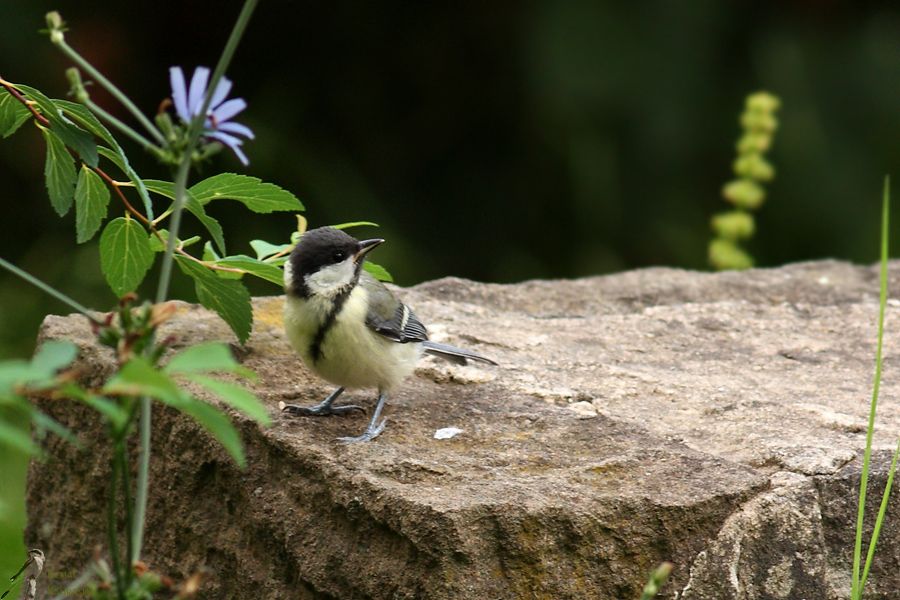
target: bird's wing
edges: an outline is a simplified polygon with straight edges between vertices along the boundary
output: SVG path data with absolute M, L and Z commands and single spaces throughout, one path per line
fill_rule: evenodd
M 421 342 L 428 339 L 427 330 L 408 306 L 399 301 L 387 287 L 366 272 L 362 272 L 360 278 L 360 285 L 368 292 L 369 308 L 366 323 L 372 330 L 388 339 L 398 343 Z

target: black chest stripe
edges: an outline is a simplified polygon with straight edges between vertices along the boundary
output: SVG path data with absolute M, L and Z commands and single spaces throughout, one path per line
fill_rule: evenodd
M 332 308 L 317 331 L 310 345 L 310 354 L 314 362 L 318 362 L 322 355 L 322 345 L 326 335 L 335 323 L 337 316 L 356 285 L 348 286 L 346 290 L 341 292 L 335 296 Z

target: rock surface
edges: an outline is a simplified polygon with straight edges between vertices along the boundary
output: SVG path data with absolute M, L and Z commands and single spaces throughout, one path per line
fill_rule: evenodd
M 367 417 L 281 418 L 278 401 L 316 402 L 331 390 L 305 371 L 286 343 L 281 327 L 280 298 L 256 299 L 254 335 L 238 357 L 260 375 L 255 389 L 271 409 L 275 424 L 265 430 L 237 417 L 246 444 L 249 468 L 242 472 L 193 423 L 168 410 L 155 408 L 153 464 L 145 559 L 173 577 L 208 568 L 204 598 L 637 598 L 649 570 L 665 559 L 676 565 L 662 596 L 687 600 L 782 598 L 834 599 L 847 597 L 858 481 L 875 352 L 878 282 L 876 269 L 825 261 L 741 273 L 707 274 L 668 269 L 650 269 L 580 280 L 493 285 L 447 278 L 399 291 L 439 340 L 468 347 L 496 359 L 502 367 L 456 366 L 428 358 L 388 403 L 388 430 L 373 443 L 343 446 L 334 438 L 361 433 Z M 83 450 L 57 440 L 47 442 L 50 461 L 32 466 L 29 476 L 27 544 L 45 550 L 48 570 L 77 570 L 103 540 L 106 455 L 101 428 L 92 414 L 73 402 L 44 402 L 44 407 L 86 441 Z M 884 381 L 879 414 L 871 505 L 876 508 L 900 422 L 896 368 L 900 362 L 899 302 L 888 308 Z M 82 318 L 47 317 L 41 339 L 69 338 L 81 345 L 84 377 L 99 383 L 111 368 L 111 357 L 95 345 Z M 892 598 L 900 584 L 900 509 L 891 508 L 871 578 L 871 598 Z M 186 305 L 167 327 L 182 347 L 206 340 L 235 340 L 222 322 L 207 311 Z M 344 396 L 372 407 L 375 394 L 356 391 Z M 464 430 L 448 440 L 434 439 L 435 431 L 451 426 Z

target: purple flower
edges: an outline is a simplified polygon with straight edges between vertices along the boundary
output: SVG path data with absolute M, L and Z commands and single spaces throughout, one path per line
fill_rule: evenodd
M 244 140 L 239 139 L 238 134 L 252 140 L 255 134 L 247 127 L 229 120 L 246 108 L 246 102 L 240 98 L 225 100 L 232 87 L 232 82 L 223 76 L 214 90 L 203 127 L 202 135 L 220 142 L 231 149 L 243 164 L 247 165 L 249 161 L 241 149 Z M 195 115 L 199 114 L 208 88 L 210 70 L 205 67 L 197 67 L 192 76 L 189 89 L 186 85 L 184 74 L 180 67 L 170 67 L 170 81 L 175 109 L 180 120 L 188 125 Z

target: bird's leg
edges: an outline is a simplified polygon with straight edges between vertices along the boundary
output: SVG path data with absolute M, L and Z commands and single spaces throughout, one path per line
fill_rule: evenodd
M 343 393 L 345 387 L 339 387 L 331 394 L 320 403 L 310 407 L 306 407 L 290 404 L 283 407 L 281 412 L 299 416 L 324 416 L 345 414 L 354 411 L 359 411 L 364 413 L 365 409 L 356 405 L 333 406 L 333 402 Z
M 366 429 L 363 434 L 357 437 L 344 437 L 338 438 L 338 441 L 348 444 L 360 442 L 365 442 L 370 441 L 376 437 L 384 430 L 386 423 L 386 419 L 379 420 L 383 408 L 387 399 L 387 393 L 379 389 L 379 396 L 377 404 L 372 417 Z

